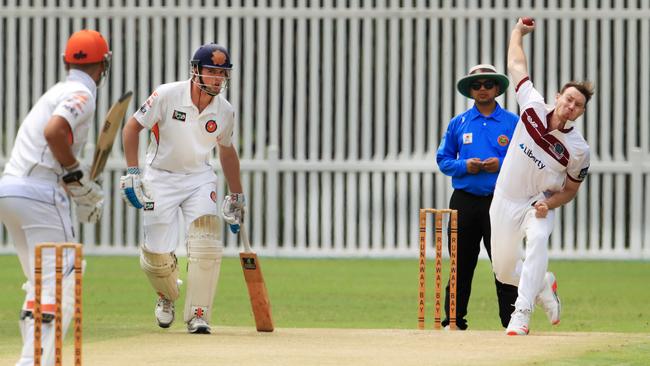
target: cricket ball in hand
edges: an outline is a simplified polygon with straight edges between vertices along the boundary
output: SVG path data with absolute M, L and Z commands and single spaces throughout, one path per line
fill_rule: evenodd
M 523 17 L 522 19 L 522 23 L 525 25 L 529 26 L 533 26 L 534 24 L 534 22 L 533 18 L 529 17 Z

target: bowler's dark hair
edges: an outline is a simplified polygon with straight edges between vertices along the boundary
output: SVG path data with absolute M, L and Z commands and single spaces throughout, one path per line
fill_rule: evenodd
M 592 82 L 587 80 L 583 81 L 570 81 L 563 85 L 560 91 L 560 94 L 563 94 L 565 90 L 571 87 L 575 88 L 586 97 L 585 106 L 594 94 L 594 87 Z

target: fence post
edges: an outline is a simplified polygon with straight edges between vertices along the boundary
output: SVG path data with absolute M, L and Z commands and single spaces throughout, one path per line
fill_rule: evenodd
M 265 217 L 266 237 L 265 247 L 269 255 L 278 255 L 278 218 L 280 214 L 279 197 L 279 171 L 278 167 L 279 161 L 279 150 L 277 145 L 270 145 L 267 149 L 267 168 L 266 201 L 266 213 Z
M 630 194 L 630 198 L 631 206 L 629 214 L 630 224 L 630 233 L 629 254 L 630 258 L 641 258 L 642 250 L 642 226 L 643 204 L 642 200 L 643 184 L 643 153 L 640 148 L 637 147 L 630 149 L 628 158 L 632 167 L 631 171 Z

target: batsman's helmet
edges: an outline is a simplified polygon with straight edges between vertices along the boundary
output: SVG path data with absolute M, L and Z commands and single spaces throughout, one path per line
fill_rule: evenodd
M 228 50 L 222 46 L 214 43 L 210 43 L 201 46 L 196 50 L 190 62 L 191 66 L 191 74 L 193 82 L 197 84 L 201 90 L 213 96 L 218 94 L 226 88 L 230 77 L 230 71 L 233 67 Z M 221 85 L 220 90 L 216 92 L 210 89 L 208 85 L 204 84 L 202 70 L 204 68 L 208 68 L 221 69 L 225 71 Z
M 64 55 L 65 62 L 71 64 L 89 64 L 103 62 L 110 59 L 111 55 L 107 42 L 99 32 L 92 30 L 80 30 L 71 35 L 67 43 Z

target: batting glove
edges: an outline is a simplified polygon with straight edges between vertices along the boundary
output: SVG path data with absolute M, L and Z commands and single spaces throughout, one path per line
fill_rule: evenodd
M 222 214 L 224 219 L 229 225 L 230 229 L 232 233 L 238 233 L 240 229 L 240 225 L 243 220 L 243 218 L 245 211 L 245 197 L 243 193 L 232 193 L 224 198 L 222 206 Z
M 95 182 L 90 180 L 89 177 L 88 170 L 77 162 L 73 166 L 65 168 L 67 173 L 62 178 L 65 190 L 69 193 L 73 201 L 78 205 L 84 205 L 93 206 L 103 200 L 103 192 L 100 186 Z
M 127 171 L 127 175 L 121 177 L 120 180 L 121 195 L 124 201 L 137 209 L 143 208 L 145 203 L 152 201 L 142 181 L 139 168 L 135 167 L 129 167 Z
M 98 202 L 94 205 L 86 205 L 84 204 L 76 206 L 76 210 L 77 218 L 80 222 L 91 223 L 97 223 L 101 217 L 103 210 L 104 199 Z

